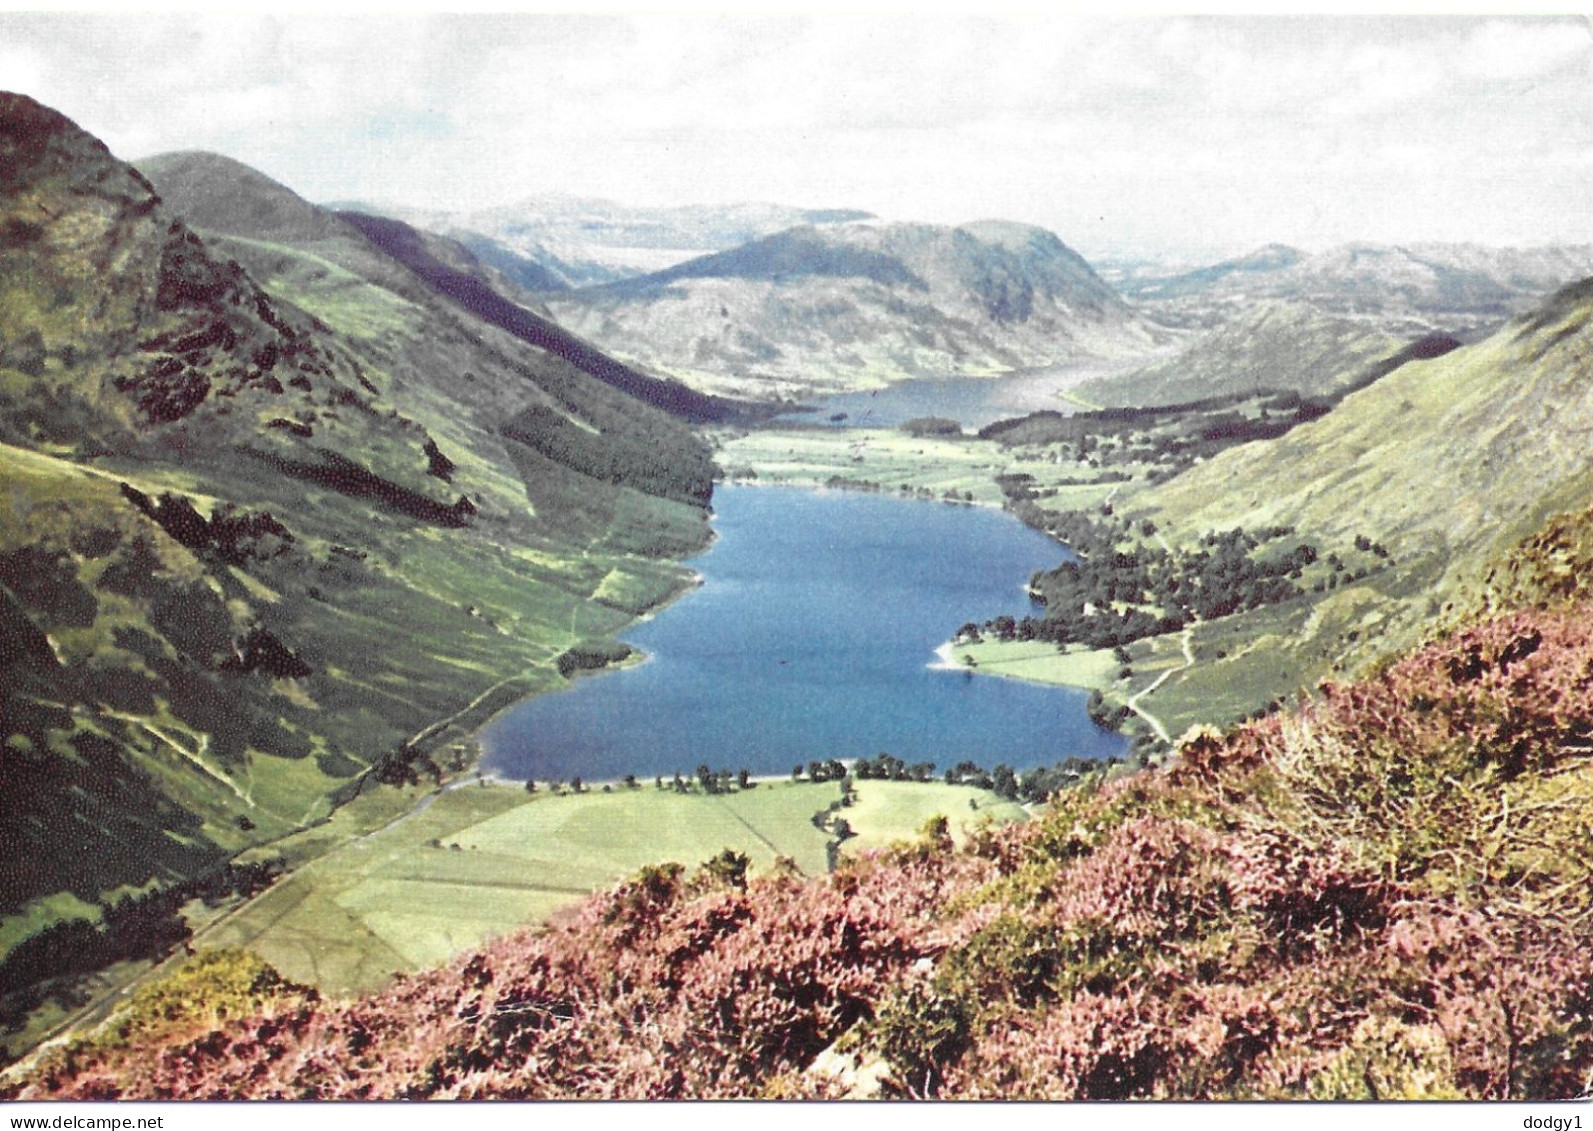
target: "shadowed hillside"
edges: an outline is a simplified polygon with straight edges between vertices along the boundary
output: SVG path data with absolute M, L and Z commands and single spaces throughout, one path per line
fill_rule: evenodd
M 1356 382 L 1368 366 L 1399 349 L 1399 339 L 1365 324 L 1286 304 L 1265 303 L 1236 316 L 1173 357 L 1130 373 L 1086 381 L 1073 390 L 1081 399 L 1106 406 L 1145 406 L 1178 404 L 1210 397 L 1262 391 L 1293 391 L 1312 396 L 1335 393 Z

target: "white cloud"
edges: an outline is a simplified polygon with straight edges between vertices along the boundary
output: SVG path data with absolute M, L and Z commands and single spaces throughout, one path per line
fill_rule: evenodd
M 71 115 L 126 157 L 175 148 L 214 148 L 257 166 L 317 199 L 360 198 L 475 207 L 553 190 L 649 203 L 753 199 L 864 207 L 897 217 L 947 220 L 999 214 L 1046 224 L 1087 249 L 1178 247 L 1233 251 L 1274 239 L 1307 244 L 1343 239 L 1593 240 L 1593 203 L 1578 185 L 1593 151 L 1592 44 L 1584 19 L 1068 18 L 792 14 L 783 17 L 503 15 L 378 18 L 0 15 L 0 86 L 18 86 Z
M 1587 21 L 1521 22 L 1491 20 L 1470 31 L 1460 56 L 1461 66 L 1483 79 L 1518 79 L 1536 76 L 1581 59 L 1584 76 L 1587 69 L 1586 61 L 1593 33 Z

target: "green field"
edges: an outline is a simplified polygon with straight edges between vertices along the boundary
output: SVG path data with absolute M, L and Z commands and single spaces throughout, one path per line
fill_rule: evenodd
M 916 437 L 890 429 L 809 429 L 723 431 L 716 435 L 717 457 L 729 481 L 792 486 L 835 485 L 998 506 L 1005 500 L 996 480 L 1001 475 L 1025 473 L 1033 476 L 1038 489 L 1049 492 L 1044 502 L 1055 510 L 1097 506 L 1121 487 L 1115 482 L 1067 484 L 1063 481 L 1095 478 L 1102 471 L 1056 460 L 1056 452 L 1040 447 L 1016 448 L 971 436 L 960 438 Z
M 926 492 L 940 498 L 950 492 L 963 501 L 1000 505 L 1001 495 L 994 478 L 1005 471 L 1012 459 L 996 444 L 974 439 L 916 438 L 890 429 L 764 430 L 720 434 L 718 458 L 729 479 L 778 485 L 821 486 L 838 479 L 857 485 L 868 483 L 888 491 Z
M 459 785 L 426 798 L 412 811 L 377 831 L 353 838 L 309 863 L 196 938 L 198 948 L 240 947 L 255 951 L 289 977 L 338 995 L 372 989 L 394 973 L 436 965 L 490 938 L 539 922 L 651 864 L 674 860 L 693 868 L 728 847 L 748 855 L 755 876 L 786 856 L 807 875 L 825 872 L 833 834 L 821 826 L 833 812 L 843 815 L 857 836 L 843 843 L 848 853 L 914 837 L 928 817 L 945 813 L 958 837 L 986 817 L 999 822 L 1023 819 L 1024 810 L 985 791 L 930 783 L 858 782 L 855 804 L 841 809 L 839 783 L 764 781 L 753 789 L 715 796 L 643 788 L 528 796 L 520 787 L 497 783 Z
M 972 830 L 985 823 L 1004 824 L 1027 819 L 1027 813 L 1019 804 L 1002 800 L 989 791 L 967 786 L 898 781 L 861 780 L 854 783 L 855 801 L 838 812 L 857 835 L 842 842 L 842 855 L 852 855 L 916 836 L 928 820 L 938 815 L 947 817 L 953 839 L 962 844 Z
M 1061 653 L 1055 644 L 1043 641 L 1003 641 L 987 640 L 976 644 L 956 644 L 951 646 L 953 661 L 978 674 L 1002 676 L 1034 682 L 1090 689 L 1110 687 L 1120 665 L 1108 649 L 1077 649 Z

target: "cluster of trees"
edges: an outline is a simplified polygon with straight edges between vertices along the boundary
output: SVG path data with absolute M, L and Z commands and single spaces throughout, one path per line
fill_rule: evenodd
M 832 475 L 825 480 L 824 486 L 828 489 L 837 490 L 849 490 L 876 493 L 886 492 L 893 489 L 874 480 L 848 478 L 840 475 Z M 899 494 L 924 499 L 932 499 L 936 497 L 930 488 L 904 483 L 895 488 Z M 948 488 L 939 497 L 945 502 L 972 502 L 974 497 L 971 491 L 961 492 Z
M 1108 706 L 1105 701 L 1103 693 L 1098 689 L 1091 691 L 1086 704 L 1087 714 L 1096 725 L 1107 730 L 1116 731 L 1124 724 L 1131 712 L 1126 705 Z
M 248 898 L 270 885 L 283 872 L 280 861 L 246 864 L 231 864 L 210 874 L 100 905 L 100 921 L 78 918 L 59 921 L 21 940 L 0 962 L 0 1023 L 14 1031 L 43 1001 L 51 983 L 92 973 L 122 961 L 159 958 L 192 934 L 180 911 L 192 899 L 200 899 L 213 906 L 233 896 Z
M 1063 645 L 1079 643 L 1095 649 L 1119 647 L 1136 640 L 1179 631 L 1196 619 L 1211 620 L 1300 596 L 1303 571 L 1317 562 L 1317 547 L 1301 540 L 1278 546 L 1294 534 L 1293 528 L 1277 526 L 1250 532 L 1241 528 L 1205 534 L 1194 551 L 1175 550 L 1137 540 L 1155 537 L 1155 524 L 1146 520 L 1138 528 L 1105 512 L 1098 519 L 1083 512 L 1047 513 L 1032 505 L 1029 475 L 1004 475 L 1000 483 L 1022 518 L 1034 522 L 1073 548 L 1080 558 L 1034 575 L 1030 589 L 1046 606 L 1044 617 L 999 616 L 981 625 L 967 623 L 958 632 L 959 639 L 1041 640 Z
M 515 416 L 502 430 L 504 436 L 588 477 L 666 499 L 701 504 L 711 496 L 714 469 L 711 454 L 698 444 L 670 442 L 678 439 L 665 428 L 651 444 L 645 435 L 631 435 L 605 430 L 591 433 L 560 411 L 544 405 L 533 405 Z
M 963 436 L 962 425 L 954 419 L 930 416 L 915 418 L 906 421 L 898 427 L 901 432 L 913 438 Z
M 814 760 L 807 763 L 806 770 L 809 780 L 816 783 L 831 781 L 844 781 L 848 776 L 848 768 L 839 759 L 831 758 L 823 761 Z M 791 781 L 800 781 L 804 767 L 799 764 L 792 767 Z
M 935 767 L 934 762 L 921 762 L 910 765 L 896 756 L 883 752 L 876 759 L 860 758 L 853 761 L 852 772 L 859 780 L 878 780 L 927 782 L 933 778 Z
M 966 759 L 945 770 L 939 779 L 949 785 L 966 785 L 993 791 L 1008 801 L 1044 803 L 1056 790 L 1075 783 L 1090 771 L 1119 763 L 1116 757 L 1100 761 L 1072 757 L 1051 767 L 1041 767 L 1018 773 L 1003 762 L 990 769 Z M 860 757 L 849 765 L 836 757 L 792 766 L 791 781 L 840 782 L 843 788 L 843 803 L 849 804 L 854 780 L 931 782 L 936 779 L 936 763 L 929 761 L 910 763 L 886 751 L 872 758 Z M 671 777 L 655 776 L 655 789 L 717 796 L 758 787 L 748 768 L 714 770 L 702 763 L 689 778 L 678 772 Z M 524 789 L 533 795 L 543 788 L 555 794 L 588 792 L 589 787 L 578 774 L 567 782 L 549 781 L 542 787 L 534 780 L 525 781 Z M 635 774 L 625 774 L 621 787 L 627 790 L 641 789 Z M 1092 699 L 1092 713 L 1099 700 L 1099 692 Z
M 700 792 L 707 795 L 718 795 L 756 788 L 749 769 L 745 767 L 733 772 L 728 769 L 713 770 L 706 764 L 700 764 L 690 779 L 677 771 L 668 782 L 662 775 L 655 776 L 655 790 L 671 789 L 679 793 Z M 549 780 L 545 787 L 551 794 L 560 795 L 566 791 L 577 794 L 588 792 L 590 788 L 581 775 L 575 775 L 566 782 Z M 624 790 L 641 789 L 635 773 L 626 773 L 620 783 Z M 527 793 L 535 794 L 541 789 L 535 779 L 528 779 L 523 786 Z M 606 783 L 602 786 L 603 792 L 613 792 L 613 785 Z
M 1060 445 L 1066 457 L 1097 467 L 1117 463 L 1165 463 L 1175 471 L 1239 443 L 1279 437 L 1298 425 L 1325 415 L 1338 401 L 1333 397 L 1306 397 L 1294 392 L 1276 393 L 1250 392 L 1167 406 L 1105 409 L 1064 415 L 1047 409 L 1021 418 L 996 422 L 981 429 L 978 436 L 1012 446 Z

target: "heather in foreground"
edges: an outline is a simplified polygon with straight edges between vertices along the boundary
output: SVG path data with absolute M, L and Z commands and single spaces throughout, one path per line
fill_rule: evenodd
M 959 851 L 932 825 L 921 839 L 812 880 L 785 873 L 747 881 L 732 859 L 698 871 L 662 865 L 591 901 L 571 924 L 514 939 L 355 1003 L 329 1004 L 237 959 L 150 999 L 135 1021 L 52 1054 L 14 1094 L 21 1098 L 660 1098 L 884 1096 L 962 1098 L 1570 1098 L 1593 1081 L 1593 618 L 1582 608 L 1505 616 L 1434 643 L 1358 683 L 1324 687 L 1308 702 L 1230 733 L 1187 735 L 1174 769 L 1068 791 L 1034 822 L 985 832 Z M 219 977 L 238 1012 L 196 1009 Z

